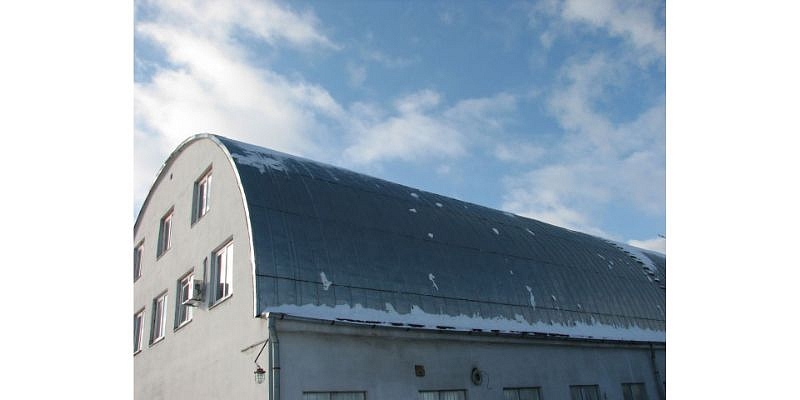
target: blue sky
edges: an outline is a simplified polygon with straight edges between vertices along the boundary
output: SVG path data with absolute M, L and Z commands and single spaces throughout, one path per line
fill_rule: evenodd
M 195 133 L 210 132 L 303 156 L 433 192 L 523 215 L 561 226 L 665 252 L 666 213 L 665 58 L 665 5 L 663 1 L 601 0 L 475 2 L 463 1 L 195 1 L 135 1 L 134 110 L 135 211 L 139 208 L 163 160 L 185 138 Z

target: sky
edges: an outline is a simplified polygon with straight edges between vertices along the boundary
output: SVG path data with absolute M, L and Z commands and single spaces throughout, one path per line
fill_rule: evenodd
M 526 216 L 563 227 L 666 253 L 666 46 L 664 1 L 615 0 L 475 1 L 215 1 L 193 0 L 162 2 L 138 0 L 134 9 L 134 215 L 138 212 L 161 164 L 180 142 L 197 133 L 211 133 L 294 154 L 432 192 Z

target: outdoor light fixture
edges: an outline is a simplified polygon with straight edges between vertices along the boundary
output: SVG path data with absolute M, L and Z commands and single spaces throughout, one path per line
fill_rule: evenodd
M 262 384 L 265 379 L 266 372 L 257 362 L 258 359 L 266 346 L 268 341 L 265 341 L 264 344 L 254 360 L 254 364 L 255 364 L 257 368 L 254 372 L 254 379 L 257 384 Z
M 266 371 L 264 369 L 257 365 L 258 367 L 254 372 L 254 376 L 256 384 L 261 384 L 263 383 L 265 379 L 265 375 Z

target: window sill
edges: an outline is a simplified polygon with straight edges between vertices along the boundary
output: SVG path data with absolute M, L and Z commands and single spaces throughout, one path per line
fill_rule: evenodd
M 193 220 L 190 225 L 190 228 L 194 228 L 193 227 L 204 219 L 204 217 L 210 213 L 210 210 L 208 210 L 202 215 L 198 216 L 195 218 Z
M 232 297 L 232 293 L 231 293 L 226 296 L 220 299 L 219 299 L 213 304 L 209 306 L 209 310 L 210 310 L 216 307 L 220 304 L 226 301 L 230 298 Z
M 157 261 L 161 259 L 161 258 L 167 254 L 168 254 L 172 247 L 171 247 L 164 250 L 159 253 L 158 254 L 156 259 Z
M 164 340 L 165 336 L 160 336 L 162 337 L 157 338 L 149 344 L 149 348 L 150 346 L 151 348 Z
M 193 319 L 190 319 L 181 323 L 176 327 L 174 328 L 174 332 L 176 332 L 193 321 Z

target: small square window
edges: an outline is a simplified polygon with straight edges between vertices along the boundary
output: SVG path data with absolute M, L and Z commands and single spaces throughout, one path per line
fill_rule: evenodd
M 172 216 L 173 212 L 171 209 L 167 214 L 162 217 L 159 228 L 158 249 L 157 253 L 159 257 L 171 247 L 171 234 Z
M 184 303 L 190 298 L 192 291 L 192 287 L 194 275 L 191 273 L 178 280 L 178 289 L 176 299 L 176 308 L 175 327 L 176 329 L 192 320 L 192 307 Z
M 570 388 L 571 400 L 599 400 L 601 399 L 598 385 L 571 385 Z
M 212 304 L 217 302 L 229 296 L 232 292 L 233 253 L 233 242 L 231 241 L 224 245 L 214 253 L 212 260 L 211 287 Z
M 163 338 L 165 334 L 166 312 L 167 294 L 165 293 L 153 300 L 152 324 L 150 342 L 152 344 Z
M 143 327 L 144 309 L 134 315 L 134 327 L 133 348 L 134 354 L 139 352 L 142 348 Z
M 623 400 L 648 400 L 645 389 L 644 383 L 622 383 L 623 396 Z
M 141 276 L 141 263 L 143 251 L 143 243 L 141 243 L 135 247 L 133 255 L 133 268 L 134 282 Z
M 436 390 L 434 391 L 419 391 L 419 400 L 466 400 L 466 390 Z
M 503 391 L 505 400 L 541 400 L 540 387 L 530 387 L 528 388 L 504 388 Z
M 196 222 L 209 211 L 210 199 L 211 177 L 212 179 L 211 170 L 209 169 L 195 182 L 194 186 L 193 203 L 192 207 L 193 211 L 192 218 L 192 223 Z

